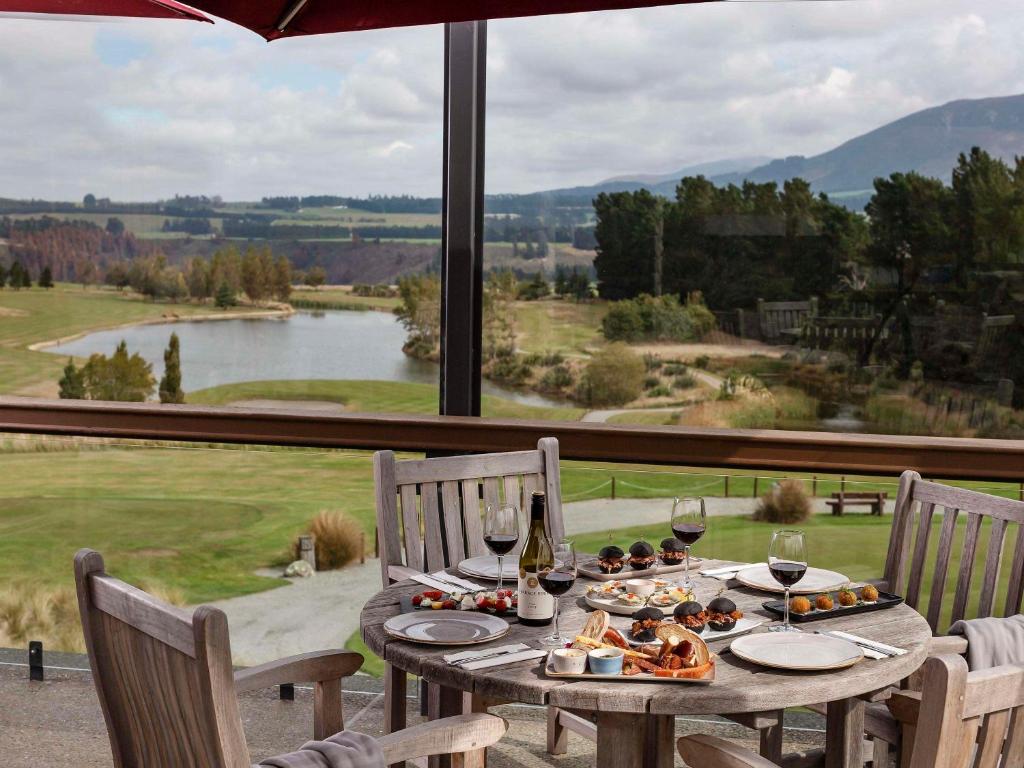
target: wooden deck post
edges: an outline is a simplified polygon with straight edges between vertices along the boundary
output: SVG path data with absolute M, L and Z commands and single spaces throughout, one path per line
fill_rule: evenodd
M 301 535 L 299 538 L 299 559 L 304 561 L 310 564 L 314 571 L 316 570 L 315 542 L 313 535 Z

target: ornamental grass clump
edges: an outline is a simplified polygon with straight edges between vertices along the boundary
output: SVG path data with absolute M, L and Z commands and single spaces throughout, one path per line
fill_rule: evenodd
M 793 479 L 787 479 L 774 484 L 771 490 L 760 498 L 754 514 L 754 521 L 789 524 L 808 521 L 812 513 L 812 507 L 811 500 L 805 489 L 802 481 Z
M 324 510 L 317 514 L 309 523 L 307 533 L 313 537 L 317 571 L 341 569 L 359 557 L 364 533 L 362 526 L 355 520 L 341 512 Z M 293 548 L 293 559 L 299 559 L 299 544 L 297 539 Z

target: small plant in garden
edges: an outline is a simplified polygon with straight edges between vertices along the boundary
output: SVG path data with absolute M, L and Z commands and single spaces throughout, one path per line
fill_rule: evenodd
M 802 481 L 794 479 L 786 479 L 774 484 L 771 490 L 760 498 L 754 514 L 754 521 L 789 524 L 803 522 L 809 519 L 812 513 L 812 503 Z
M 696 357 L 693 361 L 693 367 L 705 369 L 709 366 L 710 362 L 710 357 L 707 355 L 703 355 Z
M 571 371 L 565 364 L 558 364 L 548 369 L 541 378 L 539 383 L 542 390 L 547 391 L 557 391 L 572 386 L 574 379 Z
M 648 390 L 647 395 L 652 398 L 663 397 L 668 397 L 672 395 L 672 391 L 668 386 L 660 385 Z
M 645 368 L 642 358 L 623 343 L 613 343 L 606 347 L 591 358 L 583 372 L 578 391 L 580 400 L 589 405 L 598 406 L 624 404 L 639 397 L 642 393 Z
M 363 528 L 358 522 L 341 512 L 324 510 L 317 514 L 308 525 L 306 533 L 314 537 L 314 545 L 316 556 L 317 570 L 335 570 L 343 567 L 359 557 L 362 543 Z M 293 545 L 292 561 L 299 559 L 299 543 L 297 538 Z
M 644 379 L 643 385 L 645 389 L 652 389 L 659 386 L 661 383 L 661 379 L 656 376 L 649 376 Z
M 684 389 L 693 388 L 697 383 L 695 378 L 689 372 L 685 372 L 675 377 L 672 382 L 672 387 L 675 389 Z

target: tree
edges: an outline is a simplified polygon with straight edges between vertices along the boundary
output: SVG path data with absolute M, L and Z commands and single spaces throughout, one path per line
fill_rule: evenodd
M 440 281 L 435 275 L 427 274 L 401 278 L 398 285 L 401 302 L 394 312 L 407 331 L 407 337 L 402 351 L 413 357 L 428 358 L 435 356 L 439 348 L 440 320 Z
M 542 272 L 538 271 L 529 282 L 523 283 L 519 286 L 518 297 L 523 300 L 536 300 L 547 296 L 550 292 L 550 287 Z
M 306 284 L 315 289 L 318 289 L 326 283 L 326 273 L 323 267 L 318 265 L 310 268 L 307 273 L 306 278 Z
M 0 290 L 5 286 L 7 280 L 8 274 L 7 268 L 2 264 L 0 264 Z
M 123 291 L 130 283 L 130 274 L 129 267 L 123 262 L 116 262 L 108 266 L 105 277 L 105 283 L 116 287 Z
M 206 299 L 212 295 L 212 290 L 210 264 L 205 259 L 197 257 L 189 260 L 187 264 L 185 278 L 189 295 L 194 299 Z
M 651 292 L 654 287 L 655 237 L 662 206 L 658 198 L 645 189 L 634 192 L 600 193 L 593 203 L 598 218 L 595 230 L 597 249 L 594 265 L 597 272 L 599 291 L 602 297 L 612 299 L 631 298 L 643 292 Z
M 83 201 L 83 206 L 87 209 L 92 209 L 96 207 L 97 200 L 95 194 L 89 193 L 84 196 Z
M 210 286 L 216 286 L 227 284 L 233 298 L 241 289 L 241 257 L 234 245 L 228 245 L 227 247 L 219 249 L 214 253 L 210 263 Z
M 222 308 L 234 307 L 237 303 L 236 294 L 226 282 L 222 282 L 216 293 L 215 302 L 216 307 Z
M 643 359 L 624 344 L 617 342 L 610 345 L 592 357 L 582 374 L 579 393 L 582 400 L 589 405 L 600 406 L 625 404 L 639 397 L 643 391 L 643 381 L 646 371 Z
M 242 289 L 251 301 L 256 302 L 266 299 L 271 293 L 274 274 L 274 266 L 269 246 L 258 249 L 250 246 L 243 257 L 241 264 L 241 273 Z
M 100 354 L 93 354 L 83 369 L 85 387 L 90 399 L 97 400 L 128 402 L 143 402 L 152 394 L 155 384 L 151 366 L 137 352 L 129 355 L 126 342 L 122 340 L 111 357 Z
M 292 275 L 290 262 L 286 256 L 282 254 L 276 260 L 274 264 L 272 282 L 272 291 L 275 298 L 281 302 L 287 301 L 290 297 L 292 286 Z
M 16 260 L 11 265 L 9 272 L 9 286 L 15 290 L 19 290 L 24 287 L 25 275 L 26 274 L 24 269 L 20 262 Z
M 51 268 L 47 265 L 42 269 L 38 283 L 39 287 L 48 289 L 54 287 L 52 272 Z
M 491 272 L 484 286 L 483 303 L 483 354 L 485 359 L 489 360 L 497 357 L 511 355 L 515 352 L 516 322 L 513 303 L 518 293 L 518 281 L 510 269 Z
M 164 354 L 165 371 L 159 385 L 159 395 L 161 403 L 167 403 L 180 404 L 185 402 L 185 394 L 181 386 L 180 345 L 179 339 L 176 333 L 171 333 L 169 345 Z
M 84 371 L 77 369 L 72 358 L 68 358 L 68 363 L 63 370 L 63 376 L 59 382 L 59 397 L 62 399 L 86 399 L 86 392 Z
M 106 231 L 110 234 L 116 237 L 121 236 L 125 231 L 125 224 L 121 219 L 114 217 L 109 217 L 106 224 Z

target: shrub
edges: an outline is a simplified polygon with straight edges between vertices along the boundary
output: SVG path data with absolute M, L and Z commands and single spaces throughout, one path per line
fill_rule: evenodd
M 362 527 L 358 522 L 341 512 L 323 510 L 310 521 L 306 532 L 314 537 L 314 542 L 317 570 L 332 570 L 339 569 L 350 563 L 360 555 L 361 539 L 364 532 Z M 292 547 L 293 560 L 299 559 L 299 542 L 297 538 Z
M 645 365 L 645 369 L 650 372 L 658 370 L 662 368 L 663 364 L 659 356 L 652 353 L 645 353 L 643 357 Z
M 674 378 L 671 386 L 675 389 L 684 389 L 693 388 L 697 383 L 695 378 L 688 372 L 684 372 Z
M 676 362 L 666 363 L 663 369 L 663 373 L 666 375 L 672 376 L 688 372 L 687 371 L 687 367 L 683 364 Z
M 541 378 L 539 383 L 542 390 L 551 391 L 556 391 L 570 387 L 574 383 L 574 379 L 571 370 L 563 364 L 559 364 L 548 369 Z
M 812 513 L 811 501 L 805 489 L 802 481 L 793 479 L 785 479 L 775 484 L 771 490 L 760 498 L 754 514 L 754 520 L 780 524 L 790 524 L 808 521 Z
M 563 363 L 565 359 L 564 355 L 558 351 L 549 351 L 544 353 L 540 360 L 540 364 L 546 366 L 554 366 Z
M 693 367 L 704 369 L 708 368 L 710 361 L 710 357 L 707 355 L 700 355 L 694 359 L 693 363 Z
M 668 387 L 660 385 L 649 390 L 647 393 L 649 397 L 670 397 L 673 391 Z
M 690 341 L 701 338 L 715 327 L 715 316 L 704 306 L 702 297 L 698 294 L 693 294 L 684 305 L 674 294 L 655 297 L 645 294 L 617 302 L 610 306 L 602 323 L 602 331 L 607 340 L 636 341 Z
M 582 401 L 590 405 L 620 405 L 640 397 L 645 371 L 644 360 L 623 343 L 613 343 L 592 357 L 584 370 L 579 387 L 579 396 Z
M 489 379 L 514 386 L 519 386 L 525 383 L 532 373 L 532 367 L 529 360 L 513 355 L 501 355 L 495 361 L 489 370 Z
M 661 379 L 656 376 L 646 376 L 643 382 L 644 389 L 652 389 L 659 386 L 661 383 Z
M 606 339 L 611 341 L 616 340 L 632 341 L 640 338 L 645 334 L 644 322 L 641 316 L 639 304 L 633 300 L 617 301 L 611 305 L 602 321 L 602 332 Z

